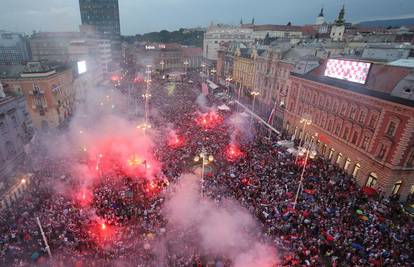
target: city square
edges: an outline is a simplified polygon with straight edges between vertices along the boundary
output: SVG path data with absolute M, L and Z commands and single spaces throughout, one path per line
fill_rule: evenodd
M 205 29 L 180 29 L 177 34 L 190 38 L 183 41 L 149 41 L 148 36 L 121 36 L 118 0 L 92 1 L 79 0 L 82 25 L 75 32 L 35 32 L 29 37 L 9 32 L 3 32 L 2 39 L 26 42 L 31 53 L 10 53 L 0 49 L 0 172 L 1 176 L 0 237 L 0 266 L 109 266 L 188 267 L 369 266 L 412 266 L 414 261 L 414 102 L 411 93 L 414 88 L 414 28 L 370 28 L 345 21 L 345 6 L 341 4 L 333 23 L 326 22 L 323 7 L 313 25 L 256 25 L 255 19 L 238 25 L 212 24 Z

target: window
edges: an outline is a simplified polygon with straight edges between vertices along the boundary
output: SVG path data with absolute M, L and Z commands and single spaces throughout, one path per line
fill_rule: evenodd
M 337 155 L 336 164 L 338 164 L 338 166 L 341 162 L 343 157 L 342 153 L 340 153 Z
M 18 127 L 18 123 L 15 115 L 12 115 L 11 118 L 12 122 L 14 127 L 17 128 Z
M 344 166 L 344 170 L 347 171 L 348 168 L 351 163 L 351 159 L 349 158 L 347 158 L 347 159 Z
M 6 121 L 5 120 L 3 115 L 1 118 L 0 116 L 0 133 L 4 134 L 8 132 Z
M 361 110 L 359 117 L 358 122 L 363 124 L 365 121 L 366 116 L 366 112 L 363 110 Z
M 396 129 L 396 122 L 392 121 L 390 121 L 386 134 L 388 136 L 393 137 L 395 133 Z
M 364 136 L 361 146 L 362 149 L 367 150 L 369 145 L 370 139 L 370 137 L 368 136 Z
M 330 133 L 332 129 L 332 121 L 329 121 L 328 125 L 328 129 L 327 129 Z
M 370 173 L 366 183 L 367 188 L 368 187 L 374 187 L 376 185 L 377 181 L 378 178 L 376 174 L 372 172 L 373 173 Z
M 353 144 L 357 144 L 358 138 L 359 134 L 358 136 L 358 132 L 354 132 L 351 143 Z
M 343 135 L 343 139 L 348 140 L 349 130 L 349 128 L 345 128 Z
M 347 104 L 345 103 L 343 103 L 341 107 L 340 115 L 343 116 L 344 116 L 346 112 L 346 108 Z
M 352 106 L 350 111 L 349 118 L 352 120 L 354 120 L 356 115 L 356 112 L 357 110 L 355 106 Z
M 377 157 L 382 160 L 385 156 L 387 149 L 386 145 L 382 144 L 381 144 Z
M 7 158 L 9 159 L 16 153 L 13 143 L 11 141 L 7 141 L 6 144 Z
M 406 166 L 411 167 L 413 167 L 414 165 L 414 148 L 412 148 L 407 161 L 406 164 Z
M 355 166 L 353 171 L 352 174 L 353 177 L 356 177 L 361 167 L 359 163 L 358 162 Z
M 339 135 L 340 129 L 341 129 L 341 125 L 339 124 L 338 123 L 335 129 L 335 135 Z
M 397 195 L 399 191 L 402 184 L 402 181 L 400 180 L 396 182 L 393 187 L 391 194 L 393 195 Z
M 330 160 L 331 160 L 335 151 L 332 147 L 329 153 L 328 158 Z
M 372 114 L 369 122 L 369 127 L 374 128 L 375 128 L 378 117 L 378 115 L 376 114 Z

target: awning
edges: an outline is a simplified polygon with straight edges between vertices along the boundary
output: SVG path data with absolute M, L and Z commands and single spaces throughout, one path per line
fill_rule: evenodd
M 217 85 L 213 82 L 209 80 L 207 80 L 207 82 L 210 88 L 213 89 L 213 90 L 218 88 L 220 86 Z

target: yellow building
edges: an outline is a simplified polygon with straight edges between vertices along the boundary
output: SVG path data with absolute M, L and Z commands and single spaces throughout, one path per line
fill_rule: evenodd
M 245 48 L 237 48 L 234 58 L 233 69 L 233 80 L 237 87 L 241 87 L 248 90 L 252 90 L 254 86 L 255 67 L 255 61 L 257 57 L 257 52 L 255 48 L 251 49 Z

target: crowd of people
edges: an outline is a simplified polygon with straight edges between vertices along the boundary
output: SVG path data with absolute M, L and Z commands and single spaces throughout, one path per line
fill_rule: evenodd
M 28 189 L 12 208 L 0 212 L 0 266 L 187 266 L 202 267 L 206 266 L 225 267 L 232 266 L 232 262 L 223 255 L 211 255 L 201 249 L 196 240 L 183 244 L 180 239 L 193 233 L 178 233 L 176 229 L 170 228 L 161 210 L 170 186 L 179 180 L 181 174 L 193 171 L 196 167 L 193 158 L 204 149 L 215 158 L 206 172 L 203 186 L 204 196 L 219 202 L 224 199 L 235 199 L 258 220 L 262 232 L 260 239 L 277 248 L 281 266 L 414 266 L 414 229 L 413 219 L 402 211 L 398 203 L 384 198 L 368 196 L 362 192 L 353 179 L 333 164 L 321 158 L 310 160 L 305 167 L 303 190 L 299 195 L 297 205 L 292 207 L 303 166 L 295 162 L 295 158 L 276 142 L 282 137 L 273 134 L 270 138 L 267 129 L 256 123 L 240 129 L 228 122 L 231 116 L 237 115 L 237 107 L 227 102 L 234 110 L 219 112 L 214 108 L 223 103 L 210 94 L 200 101 L 197 78 L 193 78 L 196 84 L 153 82 L 150 119 L 153 128 L 163 133 L 154 149 L 154 155 L 161 164 L 161 170 L 155 181 L 136 179 L 121 174 L 104 174 L 95 183 L 91 192 L 83 198 L 89 202 L 86 208 L 75 194 L 79 194 L 79 185 L 71 178 L 69 161 L 45 157 L 36 171 Z M 224 120 L 213 127 L 205 127 L 197 123 L 197 118 L 204 112 L 214 112 Z M 48 257 L 46 247 L 36 220 L 37 216 L 41 222 L 53 259 Z M 170 129 L 181 139 L 180 145 L 172 147 L 168 145 Z M 230 158 L 227 149 L 231 143 L 242 152 L 236 157 Z

